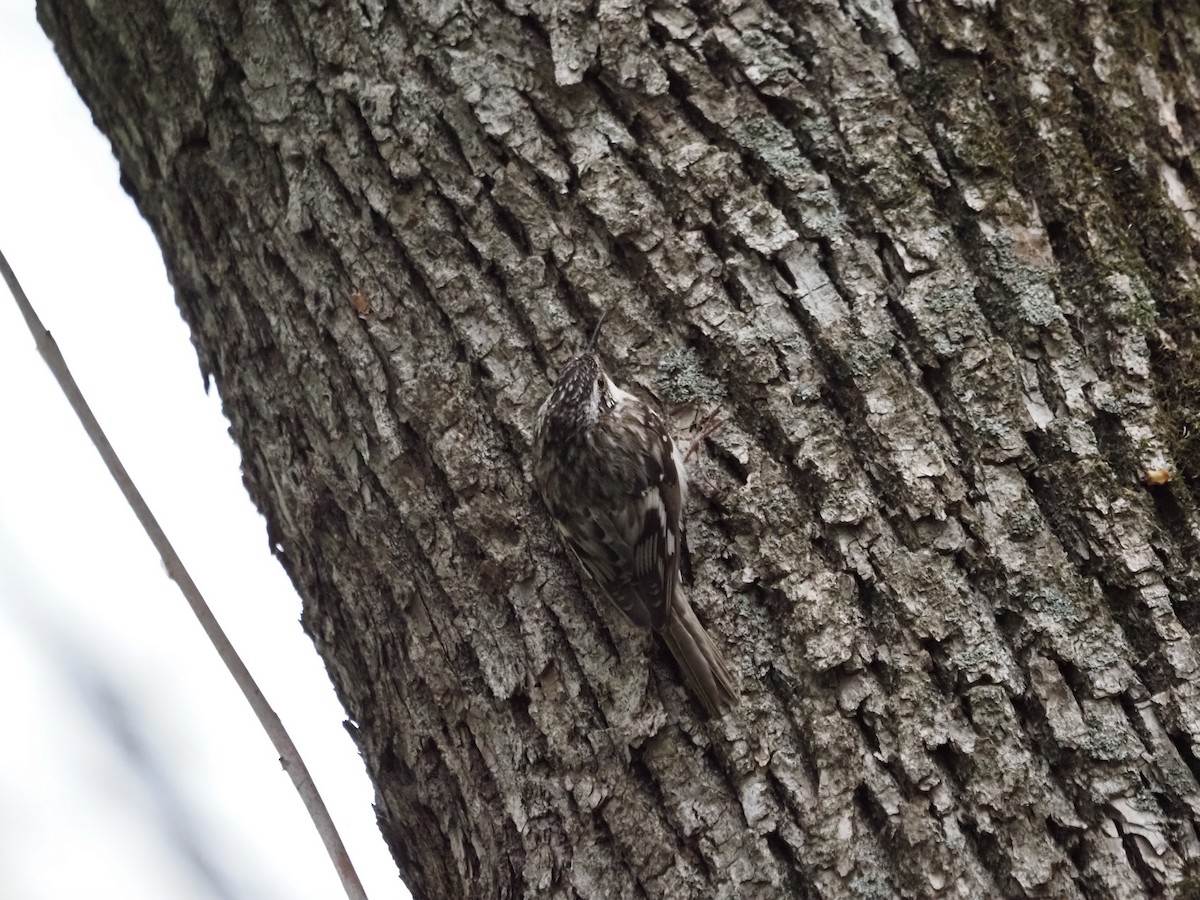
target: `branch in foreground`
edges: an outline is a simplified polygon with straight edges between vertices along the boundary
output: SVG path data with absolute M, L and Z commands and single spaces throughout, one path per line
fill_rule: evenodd
M 42 356 L 137 518 L 160 555 L 169 577 L 176 582 L 217 652 L 245 696 L 279 755 L 282 766 L 291 778 L 323 841 L 350 900 L 366 900 L 366 894 L 325 805 L 297 749 L 276 713 L 267 701 L 214 616 L 188 572 L 118 457 L 84 398 L 52 336 L 39 319 L 4 255 L 0 251 L 0 269 Z

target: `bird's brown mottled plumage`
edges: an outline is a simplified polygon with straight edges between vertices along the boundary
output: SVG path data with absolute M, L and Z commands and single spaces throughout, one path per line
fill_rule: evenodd
M 536 415 L 534 481 L 566 542 L 581 568 L 633 623 L 660 632 L 710 715 L 722 715 L 736 703 L 736 694 L 725 662 L 692 611 L 680 584 L 679 564 L 687 483 L 684 461 L 660 416 L 645 403 L 614 385 L 593 352 L 572 359 Z

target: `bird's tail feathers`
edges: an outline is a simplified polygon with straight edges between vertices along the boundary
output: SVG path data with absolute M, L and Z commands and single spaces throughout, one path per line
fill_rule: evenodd
M 710 637 L 696 617 L 680 586 L 674 592 L 671 615 L 662 633 L 690 686 L 702 702 L 711 717 L 719 717 L 730 711 L 738 702 L 738 695 L 726 663 Z

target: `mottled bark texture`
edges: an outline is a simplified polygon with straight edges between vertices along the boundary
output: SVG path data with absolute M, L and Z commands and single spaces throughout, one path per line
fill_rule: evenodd
M 303 596 L 304 618 L 337 686 L 378 793 L 378 820 L 417 897 L 1128 896 L 1189 893 L 1198 854 L 1200 529 L 1189 405 L 1195 395 L 1200 111 L 1200 21 L 1163 3 L 713 2 L 122 3 L 42 0 L 41 18 L 120 161 L 124 182 L 157 233 L 204 371 L 219 387 L 274 546 Z M 729 419 L 693 463 L 703 474 L 691 504 L 692 598 L 742 683 L 743 704 L 723 721 L 704 722 L 664 651 L 582 590 L 528 479 L 532 412 L 604 309 L 610 310 L 601 345 L 620 377 L 659 396 L 683 433 L 715 405 Z

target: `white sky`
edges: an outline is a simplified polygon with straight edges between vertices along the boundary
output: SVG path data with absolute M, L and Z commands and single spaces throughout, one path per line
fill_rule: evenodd
M 266 738 L 128 509 L 45 368 L 10 297 L 0 282 L 0 898 L 104 898 L 337 898 L 342 890 L 310 821 Z M 323 666 L 299 625 L 300 600 L 268 551 L 265 526 L 242 489 L 238 457 L 216 396 L 206 396 L 186 328 L 179 317 L 155 240 L 118 183 L 118 166 L 35 21 L 33 3 L 5 1 L 0 11 L 0 244 L 112 442 L 310 767 L 373 900 L 407 897 L 375 825 L 371 789 Z

